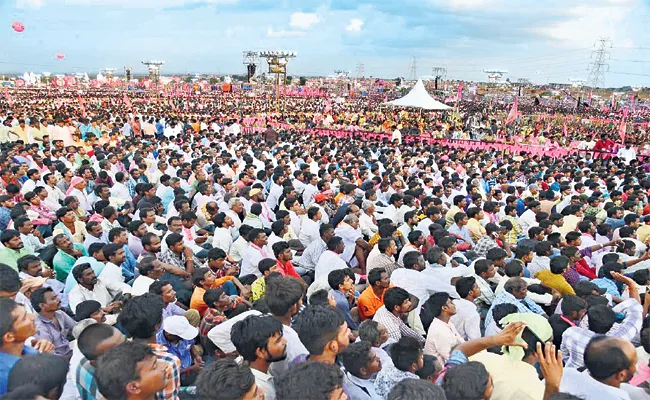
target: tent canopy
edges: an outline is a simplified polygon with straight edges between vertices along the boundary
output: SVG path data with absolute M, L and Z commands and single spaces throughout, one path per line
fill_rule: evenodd
M 415 85 L 408 94 L 403 97 L 383 104 L 395 106 L 414 107 L 429 110 L 447 110 L 452 108 L 432 98 L 426 90 L 422 81 L 419 79 Z

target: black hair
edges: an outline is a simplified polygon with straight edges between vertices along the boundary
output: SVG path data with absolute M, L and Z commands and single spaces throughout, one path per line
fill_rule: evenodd
M 91 361 L 95 360 L 102 354 L 98 352 L 97 346 L 102 342 L 112 337 L 118 330 L 111 325 L 103 324 L 94 324 L 85 328 L 80 334 L 77 342 L 80 351 L 84 356 L 87 359 Z
M 343 383 L 343 374 L 338 366 L 332 364 L 318 363 L 301 363 L 291 367 L 277 378 L 275 382 L 276 396 L 279 399 L 299 399 L 322 400 L 328 400 L 331 392 L 336 389 L 342 387 Z
M 611 329 L 614 324 L 616 320 L 616 314 L 611 308 L 606 305 L 597 305 L 589 308 L 587 312 L 588 321 L 589 325 L 589 329 L 594 332 L 600 334 L 605 334 Z
M 484 398 L 485 391 L 489 383 L 490 376 L 486 368 L 481 362 L 471 361 L 449 369 L 446 373 L 442 381 L 442 387 L 445 392 L 447 400 L 479 400 Z
M 393 344 L 391 348 L 390 355 L 394 365 L 398 369 L 402 371 L 407 371 L 411 368 L 412 364 L 416 363 L 422 353 L 422 349 L 419 341 L 412 337 L 406 336 L 402 336 L 399 341 Z
M 328 283 L 331 289 L 336 290 L 334 291 L 339 290 L 339 286 L 345 282 L 345 278 L 348 276 L 345 272 L 345 271 L 341 269 L 331 271 L 328 275 Z
M 384 305 L 389 312 L 393 312 L 396 306 L 401 306 L 405 300 L 410 299 L 410 293 L 404 289 L 399 287 L 393 287 L 386 290 L 384 294 Z
M 471 276 L 469 277 L 462 277 L 456 281 L 455 286 L 457 292 L 462 299 L 466 298 L 472 290 L 476 283 L 476 279 Z
M 97 365 L 94 373 L 98 387 L 103 396 L 109 399 L 121 399 L 126 398 L 126 386 L 131 382 L 140 379 L 137 369 L 137 363 L 151 357 L 155 357 L 153 350 L 143 343 L 131 341 L 123 343 L 105 352 L 97 361 Z
M 585 349 L 584 354 L 584 363 L 590 374 L 595 379 L 601 381 L 619 372 L 630 368 L 631 364 L 629 359 L 618 343 L 616 338 L 605 336 L 595 336 L 590 340 Z
M 387 400 L 445 400 L 446 398 L 444 390 L 440 386 L 436 385 L 429 381 L 424 379 L 417 379 L 409 378 L 401 381 L 394 386 L 388 395 Z M 425 361 L 427 357 L 425 354 Z
M 329 306 L 308 306 L 297 316 L 293 327 L 298 334 L 301 341 L 305 346 L 310 354 L 318 355 L 322 354 L 328 342 L 336 339 L 339 333 L 340 327 L 346 322 L 343 312 L 337 308 Z
M 5 292 L 18 292 L 22 286 L 20 278 L 18 272 L 6 264 L 0 263 L 0 291 Z
M 248 366 L 237 363 L 234 359 L 224 358 L 208 365 L 200 372 L 196 381 L 196 392 L 201 400 L 240 399 L 248 392 L 249 392 L 255 383 L 255 377 Z
M 240 355 L 247 361 L 252 362 L 258 358 L 256 353 L 258 349 L 266 349 L 269 339 L 276 334 L 283 336 L 283 326 L 277 319 L 272 316 L 250 316 L 245 319 L 237 322 L 231 327 L 231 340 Z
M 48 353 L 41 353 L 37 354 L 29 355 L 24 356 L 17 361 L 11 369 L 8 375 L 7 387 L 7 391 L 10 392 L 22 386 L 30 384 L 37 386 L 43 396 L 55 389 L 60 396 L 66 382 L 66 378 L 69 368 L 69 364 L 66 359 L 57 355 Z
M 91 315 L 101 310 L 102 308 L 101 303 L 95 300 L 85 300 L 78 304 L 74 311 L 75 311 L 75 320 L 80 321 L 91 317 Z
M 154 335 L 162 322 L 162 311 L 164 307 L 164 302 L 160 296 L 149 293 L 144 294 L 133 298 L 125 304 L 117 319 L 117 321 L 124 330 L 132 337 L 138 339 L 149 339 Z
M 267 284 L 265 297 L 268 306 L 272 314 L 276 316 L 285 316 L 291 308 L 299 303 L 304 293 L 303 287 L 297 279 L 289 277 L 281 279 L 275 279 Z
M 50 287 L 42 287 L 33 291 L 30 297 L 30 301 L 32 306 L 37 313 L 41 311 L 40 303 L 41 304 L 45 302 L 45 293 L 49 292 L 54 293 L 54 290 Z
M 367 341 L 358 341 L 349 345 L 340 356 L 343 365 L 348 372 L 354 376 L 361 378 L 361 369 L 366 367 L 370 360 L 370 352 L 372 348 L 372 344 Z

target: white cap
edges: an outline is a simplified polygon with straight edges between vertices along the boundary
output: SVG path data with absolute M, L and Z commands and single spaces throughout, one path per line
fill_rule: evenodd
M 199 331 L 198 329 L 190 325 L 189 321 L 183 316 L 171 316 L 164 319 L 163 324 L 163 330 L 168 333 L 174 335 L 178 336 L 185 340 L 190 340 L 194 339 L 198 335 Z

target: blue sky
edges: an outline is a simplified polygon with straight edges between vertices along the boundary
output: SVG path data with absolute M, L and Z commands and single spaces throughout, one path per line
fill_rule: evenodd
M 606 76 L 606 86 L 635 85 L 650 86 L 650 34 L 645 26 L 650 16 L 648 0 L 400 0 L 358 0 L 0 0 L 0 71 L 98 72 L 101 68 L 131 65 L 138 74 L 146 71 L 140 60 L 159 59 L 167 61 L 163 71 L 178 73 L 244 73 L 241 56 L 243 50 L 292 50 L 299 54 L 290 64 L 288 73 L 298 75 L 327 75 L 338 69 L 354 72 L 358 63 L 363 63 L 366 75 L 389 78 L 408 75 L 411 57 L 417 57 L 418 75 L 430 75 L 432 66 L 446 66 L 450 78 L 484 80 L 483 68 L 508 69 L 510 79 L 527 78 L 534 82 L 567 82 L 569 78 L 587 78 L 589 64 L 595 41 L 602 36 L 612 38 L 610 72 Z M 27 28 L 21 35 L 12 31 L 11 24 L 15 19 L 23 22 Z M 66 54 L 65 61 L 56 60 L 55 53 Z

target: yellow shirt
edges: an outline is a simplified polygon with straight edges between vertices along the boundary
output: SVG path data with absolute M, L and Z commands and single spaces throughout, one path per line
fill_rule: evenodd
M 480 221 L 474 218 L 469 218 L 468 221 L 467 228 L 470 232 L 470 236 L 474 242 L 477 242 L 480 238 L 486 234 L 486 232 L 485 228 L 481 225 Z
M 647 240 L 650 235 L 650 225 L 641 225 L 637 230 L 637 239 L 643 243 Z
M 542 270 L 536 274 L 535 278 L 541 281 L 543 285 L 550 287 L 555 289 L 563 295 L 569 294 L 571 295 L 575 295 L 574 289 L 570 286 L 562 274 L 554 274 L 549 270 Z
M 494 390 L 491 399 L 494 400 L 542 400 L 544 395 L 545 388 L 544 384 L 538 378 L 536 369 L 531 365 L 522 361 L 515 361 L 506 356 L 483 351 L 470 357 L 470 361 L 477 361 L 483 364 L 492 377 L 494 386 Z
M 445 220 L 446 228 L 448 228 L 455 223 L 454 220 L 454 216 L 458 213 L 464 211 L 455 205 L 453 205 L 446 214 L 445 216 Z

